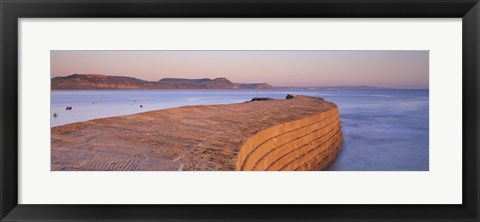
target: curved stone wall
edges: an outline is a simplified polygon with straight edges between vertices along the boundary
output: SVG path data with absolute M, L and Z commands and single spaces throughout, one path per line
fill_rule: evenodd
M 338 109 L 335 105 L 335 107 L 327 111 L 302 119 L 284 123 L 261 131 L 248 139 L 242 146 L 238 155 L 236 166 L 236 170 L 247 171 L 270 171 L 321 170 L 327 167 L 330 162 L 334 159 L 341 148 L 342 142 L 342 133 Z

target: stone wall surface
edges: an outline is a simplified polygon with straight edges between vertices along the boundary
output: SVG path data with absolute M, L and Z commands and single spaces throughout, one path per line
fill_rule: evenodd
M 121 116 L 104 118 L 68 124 L 51 128 L 51 171 L 169 171 L 215 171 L 256 170 L 322 170 L 336 157 L 342 142 L 342 135 L 337 105 L 320 98 L 297 95 L 293 98 L 243 102 L 234 104 L 185 106 Z M 78 112 L 75 108 L 70 112 Z
M 327 111 L 316 114 L 309 117 L 277 125 L 261 131 L 248 139 L 242 146 L 238 155 L 236 166 L 236 170 L 249 171 L 270 171 L 319 170 L 324 169 L 334 159 L 341 148 L 342 142 L 342 135 L 339 112 L 337 106 Z

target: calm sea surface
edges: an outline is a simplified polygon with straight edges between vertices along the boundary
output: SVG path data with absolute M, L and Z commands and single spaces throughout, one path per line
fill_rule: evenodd
M 327 170 L 364 171 L 370 170 L 379 171 L 397 170 L 402 171 L 429 170 L 429 90 L 354 91 L 303 91 L 263 90 L 258 92 L 258 96 L 264 97 L 283 98 L 289 93 L 321 97 L 338 105 L 340 113 L 344 140 L 343 150 Z M 143 91 L 117 90 L 107 91 L 51 91 L 51 127 L 99 118 L 130 114 L 187 105 L 225 104 L 243 102 L 257 96 L 257 92 L 248 90 L 161 90 Z M 72 110 L 65 110 L 67 106 L 71 106 Z

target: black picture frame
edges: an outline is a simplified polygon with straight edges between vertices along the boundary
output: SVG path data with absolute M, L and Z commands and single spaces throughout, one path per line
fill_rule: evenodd
M 276 0 L 135 0 L 101 1 L 87 0 L 0 0 L 1 30 L 0 89 L 0 179 L 0 221 L 154 221 L 296 221 L 369 221 L 373 220 L 388 221 L 479 221 L 479 117 L 479 58 L 480 6 L 477 0 Z M 18 204 L 18 66 L 18 18 L 53 18 L 72 18 L 76 17 L 99 18 L 144 17 L 209 17 L 216 18 L 239 17 L 278 18 L 306 17 L 391 18 L 440 18 L 449 17 L 462 18 L 463 64 L 463 98 L 462 102 L 463 114 L 463 172 L 463 204 L 459 205 L 32 205 Z

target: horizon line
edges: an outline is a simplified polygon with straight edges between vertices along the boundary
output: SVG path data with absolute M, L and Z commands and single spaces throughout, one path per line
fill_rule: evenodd
M 153 81 L 138 78 L 130 76 L 122 75 L 112 75 L 101 73 L 74 73 L 72 74 L 67 74 L 67 75 L 51 77 L 51 79 L 62 77 L 67 77 L 75 75 L 96 75 L 100 76 L 119 77 L 124 77 L 136 79 L 147 82 L 157 82 L 163 79 L 168 79 L 170 78 L 175 79 L 196 80 L 207 79 L 211 80 L 220 79 L 226 79 L 232 83 L 245 84 L 268 84 L 274 87 L 281 87 L 304 88 L 316 88 L 323 87 L 321 88 L 340 87 L 362 87 L 383 88 L 393 90 L 429 90 L 429 86 L 428 88 L 394 88 L 385 86 L 371 85 L 362 84 L 350 85 L 346 84 L 332 85 L 315 85 L 303 86 L 281 85 L 272 85 L 267 82 L 233 82 L 229 79 L 225 77 L 221 77 L 209 78 L 206 77 L 202 78 L 190 78 L 170 77 L 160 78 L 159 80 Z M 268 90 L 267 88 L 262 90 Z

